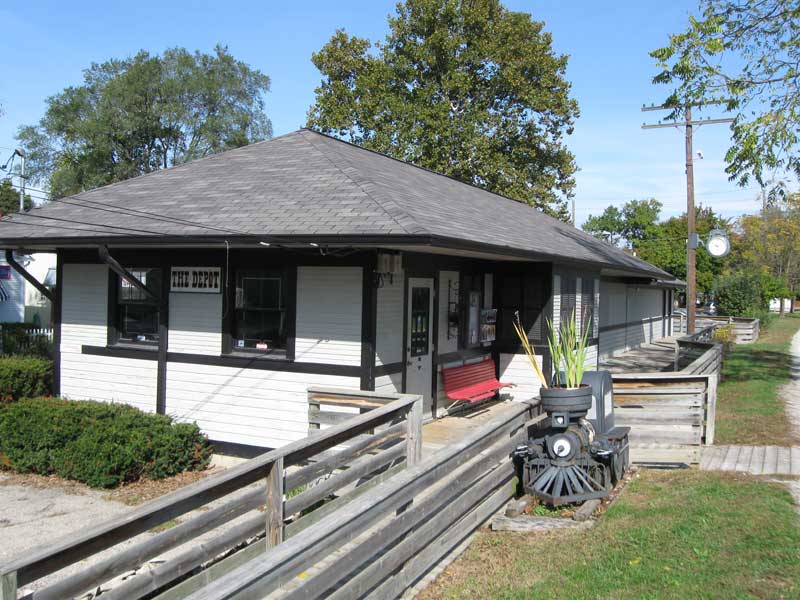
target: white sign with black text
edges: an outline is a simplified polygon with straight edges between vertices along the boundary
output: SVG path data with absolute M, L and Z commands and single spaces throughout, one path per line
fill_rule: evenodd
M 171 269 L 171 284 L 170 291 L 175 292 L 210 293 L 219 293 L 221 290 L 221 267 L 177 267 L 173 266 Z

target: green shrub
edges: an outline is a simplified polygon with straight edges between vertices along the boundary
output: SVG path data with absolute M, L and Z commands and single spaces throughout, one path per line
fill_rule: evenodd
M 81 481 L 93 487 L 107 488 L 142 478 L 159 479 L 189 470 L 201 470 L 207 466 L 211 453 L 211 446 L 196 424 L 176 423 L 169 416 L 146 413 L 127 405 L 88 401 L 69 401 L 55 398 L 47 399 L 24 399 L 0 408 L 0 465 L 22 473 L 56 474 L 61 477 Z
M 717 300 L 719 313 L 725 315 L 744 317 L 749 317 L 769 309 L 769 298 L 764 298 L 763 274 L 740 271 L 723 278 L 718 282 L 715 296 Z
M 0 323 L 0 330 L 2 333 L 2 355 L 14 355 L 33 356 L 43 358 L 49 358 L 51 353 L 51 344 L 46 336 L 41 335 L 30 337 L 29 331 L 41 327 L 31 323 L 5 322 Z
M 51 360 L 42 358 L 8 356 L 10 357 L 0 357 L 0 402 L 7 402 L 19 400 L 24 398 L 50 395 L 52 388 L 52 376 L 53 366 Z

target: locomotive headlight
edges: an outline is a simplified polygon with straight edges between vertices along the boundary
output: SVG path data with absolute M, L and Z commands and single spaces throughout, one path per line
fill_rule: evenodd
M 569 456 L 572 450 L 572 445 L 569 439 L 565 437 L 561 437 L 553 443 L 552 448 L 554 453 L 557 457 L 562 458 Z

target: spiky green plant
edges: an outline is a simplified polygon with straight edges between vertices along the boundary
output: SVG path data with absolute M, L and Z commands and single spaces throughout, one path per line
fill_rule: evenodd
M 591 326 L 591 319 L 586 325 L 586 329 L 581 333 L 577 325 L 575 312 L 574 308 L 569 319 L 561 322 L 557 329 L 551 320 L 547 319 L 549 334 L 547 340 L 553 363 L 555 374 L 555 385 L 568 388 L 575 388 L 580 386 L 586 366 L 587 343 Z

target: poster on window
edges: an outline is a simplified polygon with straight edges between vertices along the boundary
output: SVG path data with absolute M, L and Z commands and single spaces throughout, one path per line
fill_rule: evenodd
M 170 280 L 171 284 L 170 291 L 175 292 L 208 293 L 219 293 L 221 290 L 221 267 L 172 267 Z

